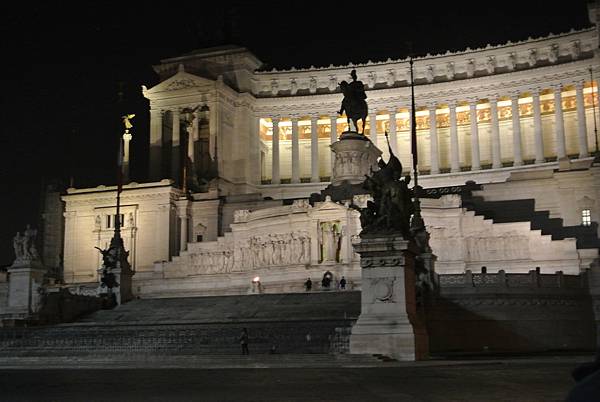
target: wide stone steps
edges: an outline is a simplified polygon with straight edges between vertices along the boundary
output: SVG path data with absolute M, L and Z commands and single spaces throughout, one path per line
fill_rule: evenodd
M 551 235 L 552 240 L 562 240 L 566 238 L 576 238 L 576 245 L 577 249 L 589 249 L 600 248 L 600 240 L 597 235 L 598 225 L 595 221 L 589 226 L 564 226 L 562 218 L 549 218 L 549 211 L 535 211 L 535 199 L 528 199 L 493 201 L 486 201 L 482 196 L 472 196 L 469 192 L 465 192 L 462 196 L 462 206 L 470 211 L 474 211 L 476 215 L 482 216 L 486 219 L 490 219 L 497 223 L 524 222 L 529 221 L 532 230 L 541 230 L 542 235 Z

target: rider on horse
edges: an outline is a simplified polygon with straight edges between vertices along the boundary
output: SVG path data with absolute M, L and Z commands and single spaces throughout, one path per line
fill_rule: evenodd
M 357 80 L 356 70 L 352 70 L 351 75 L 353 80 L 350 84 L 346 81 L 341 81 L 340 86 L 341 90 L 344 95 L 340 111 L 338 113 L 341 115 L 346 112 L 349 127 L 351 127 L 351 120 L 357 132 L 358 130 L 358 121 L 362 119 L 362 130 L 361 134 L 364 134 L 365 123 L 368 112 L 368 107 L 365 99 L 367 98 L 363 83 Z

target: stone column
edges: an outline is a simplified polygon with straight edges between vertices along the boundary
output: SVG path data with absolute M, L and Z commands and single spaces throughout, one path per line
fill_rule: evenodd
M 273 135 L 272 136 L 272 176 L 271 183 L 279 185 L 281 181 L 280 177 L 279 136 L 279 125 L 280 119 L 277 117 L 272 117 L 272 124 L 273 126 L 272 131 Z
M 512 129 L 513 127 L 513 166 L 521 166 L 523 163 L 522 155 L 521 138 L 520 113 L 519 105 L 518 103 L 520 94 L 517 91 L 511 94 Z
M 320 182 L 319 168 L 318 145 L 318 132 L 317 127 L 318 119 L 318 115 L 312 115 L 311 118 L 311 182 L 316 183 Z
M 129 148 L 129 144 L 132 138 L 132 134 L 127 132 L 123 134 L 123 163 L 122 170 L 123 168 L 123 183 L 128 183 L 130 180 L 130 171 Z
M 149 177 L 151 181 L 158 181 L 163 178 L 162 167 L 162 149 L 163 135 L 162 131 L 163 125 L 163 110 L 151 109 L 150 112 L 150 133 L 149 156 Z
M 535 163 L 545 163 L 543 141 L 543 134 L 541 113 L 540 94 L 540 89 L 535 87 L 532 91 L 532 102 L 534 117 L 534 130 L 535 152 Z
M 576 83 L 576 97 L 577 109 L 578 131 L 579 158 L 584 158 L 589 155 L 587 139 L 587 131 L 584 98 L 583 94 L 584 82 L 585 81 L 581 80 Z
M 558 84 L 553 86 L 554 94 L 555 114 L 555 118 L 556 152 L 557 159 L 566 157 L 566 148 L 564 130 L 564 122 L 562 106 L 562 84 Z
M 377 137 L 376 116 L 376 112 L 373 112 L 369 114 L 370 134 L 370 138 L 372 143 L 376 146 L 378 145 L 377 142 L 378 141 Z
M 389 112 L 389 131 L 390 129 L 389 135 L 390 145 L 395 155 L 398 155 L 397 146 L 397 133 L 396 114 L 396 110 L 394 109 Z
M 331 144 L 333 144 L 338 140 L 337 135 L 337 115 L 334 115 L 330 116 L 330 138 Z M 335 155 L 332 151 L 330 154 L 331 164 L 331 180 L 333 180 L 334 173 L 335 159 Z
M 492 168 L 502 168 L 501 155 L 501 151 L 499 131 L 499 124 L 497 106 L 497 97 L 494 96 L 489 98 L 491 118 L 491 132 L 492 154 Z
M 188 207 L 189 201 L 184 198 L 176 202 L 177 206 L 177 214 L 180 221 L 180 245 L 179 249 L 180 253 L 187 250 L 188 236 L 189 231 L 188 226 Z
M 457 101 L 450 101 L 449 104 L 450 135 L 451 166 L 451 172 L 460 172 L 459 152 L 456 111 Z
M 300 183 L 299 160 L 299 143 L 298 122 L 298 118 L 294 116 L 291 118 L 292 128 L 292 141 L 291 158 L 292 170 L 291 183 Z
M 425 358 L 428 352 L 428 343 L 424 324 L 419 318 L 416 311 L 415 278 L 414 263 L 416 250 L 414 244 L 400 237 L 381 235 L 366 238 L 361 237 L 353 242 L 354 249 L 359 255 L 362 274 L 361 314 L 352 329 L 350 340 L 350 351 L 354 354 L 382 354 L 401 360 L 410 361 Z
M 438 148 L 437 127 L 436 112 L 437 108 L 437 104 L 429 104 L 428 107 L 429 113 L 430 135 L 430 148 L 431 170 L 431 174 L 439 174 L 439 153 Z
M 471 170 L 475 171 L 481 169 L 480 159 L 479 138 L 478 126 L 477 115 L 477 99 L 472 97 L 469 101 L 470 115 L 470 121 L 471 143 L 471 155 L 472 161 L 471 166 Z
M 172 115 L 172 136 L 171 159 L 171 177 L 176 183 L 180 183 L 181 179 L 180 148 L 180 113 L 179 109 L 175 109 L 171 111 Z

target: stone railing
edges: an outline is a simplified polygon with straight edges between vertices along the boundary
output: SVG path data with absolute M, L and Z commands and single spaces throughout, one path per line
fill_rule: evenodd
M 580 275 L 566 275 L 559 271 L 554 274 L 541 274 L 538 269 L 529 271 L 529 273 L 506 273 L 503 269 L 496 273 L 474 273 L 469 270 L 461 274 L 435 274 L 435 282 L 442 291 L 452 289 L 484 289 L 488 292 L 489 288 L 508 289 L 514 288 L 521 289 L 587 289 L 587 275 L 585 272 Z

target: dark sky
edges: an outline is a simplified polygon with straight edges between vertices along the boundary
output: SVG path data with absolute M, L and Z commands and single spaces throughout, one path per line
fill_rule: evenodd
M 48 2 L 41 4 L 22 2 L 2 11 L 0 18 L 1 81 L 2 91 L 0 110 L 0 176 L 1 184 L 0 266 L 12 262 L 12 237 L 28 223 L 38 226 L 41 188 L 48 182 L 58 179 L 65 183 L 73 176 L 76 188 L 113 183 L 117 141 L 123 112 L 137 113 L 131 153 L 133 179 L 144 182 L 147 169 L 148 106 L 141 94 L 141 85 L 154 86 L 158 80 L 151 67 L 161 59 L 176 56 L 197 48 L 232 43 L 246 46 L 269 66 L 280 67 L 340 64 L 405 57 L 407 41 L 413 41 L 416 53 L 440 52 L 520 40 L 589 26 L 586 0 L 559 1 L 557 6 L 543 1 L 412 2 L 366 2 L 362 4 L 322 1 L 245 2 L 221 0 L 209 5 L 207 1 L 119 4 L 115 2 Z

